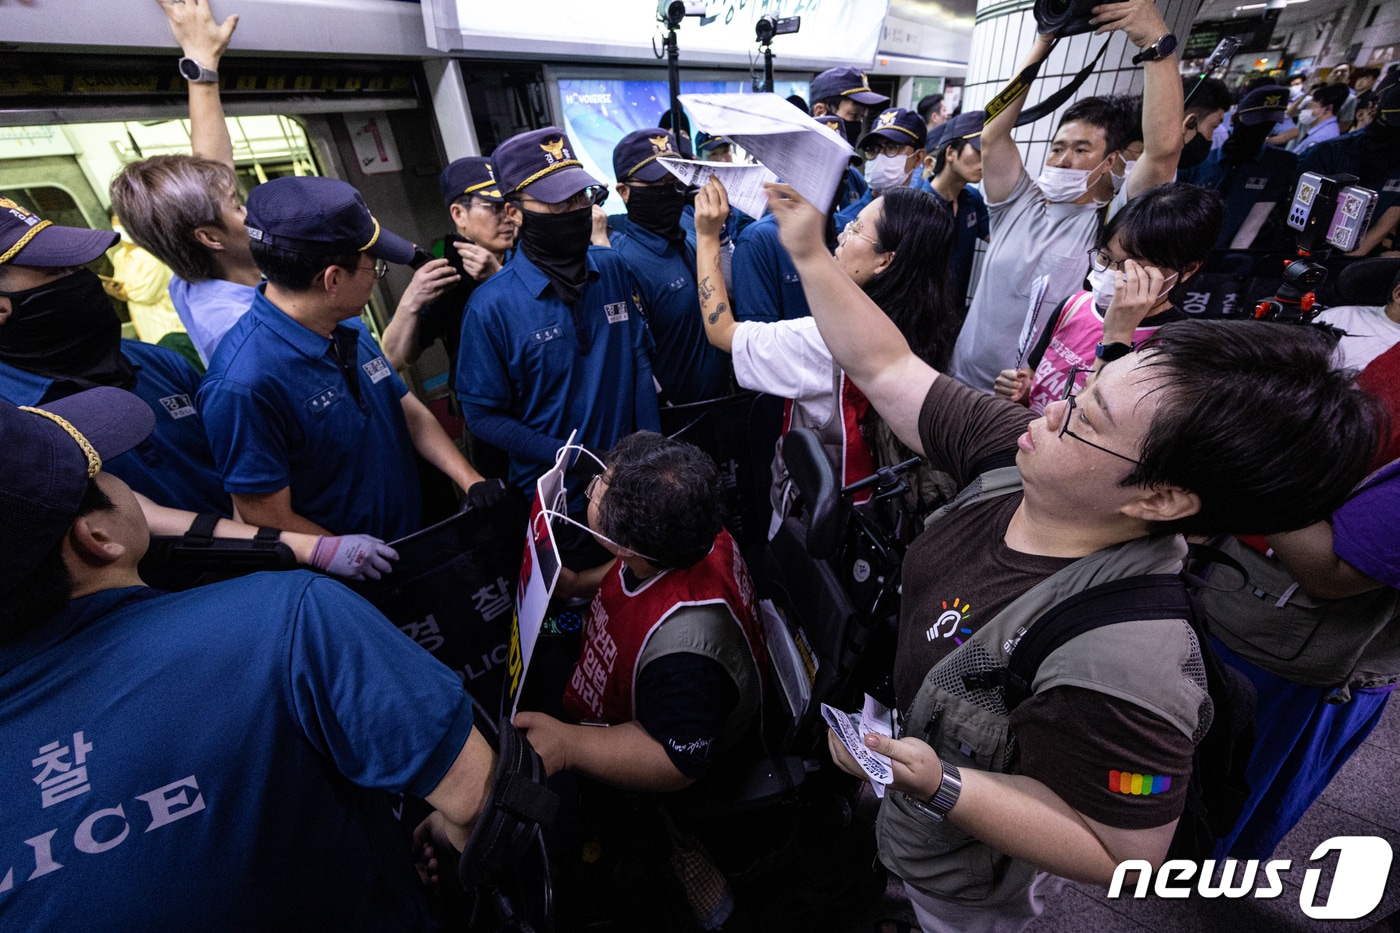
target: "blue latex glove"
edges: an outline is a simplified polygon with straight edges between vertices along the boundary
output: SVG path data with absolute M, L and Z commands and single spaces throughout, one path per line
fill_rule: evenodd
M 379 539 L 368 535 L 345 535 L 336 537 L 325 536 L 318 538 L 310 562 L 313 567 L 328 574 L 352 580 L 377 580 L 392 570 L 391 562 L 400 558 L 396 551 Z

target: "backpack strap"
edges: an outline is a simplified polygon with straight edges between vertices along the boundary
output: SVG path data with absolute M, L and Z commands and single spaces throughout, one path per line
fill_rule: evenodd
M 998 674 L 1004 679 L 1005 704 L 1009 712 L 1031 695 L 1037 671 L 1044 660 L 1069 641 L 1093 629 L 1122 622 L 1162 619 L 1184 619 L 1194 624 L 1194 615 L 1184 582 L 1178 574 L 1147 574 L 1106 582 L 1069 597 L 1045 612 L 1023 635 L 1013 650 L 1006 669 L 983 673 L 982 678 Z

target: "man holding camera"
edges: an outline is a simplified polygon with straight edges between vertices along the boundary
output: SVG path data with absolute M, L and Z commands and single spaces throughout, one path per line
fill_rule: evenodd
M 282 177 L 258 186 L 248 198 L 246 219 L 252 255 L 268 281 L 257 289 L 251 308 L 222 339 L 196 398 L 215 459 L 241 518 L 251 524 L 313 534 L 363 533 L 392 541 L 421 529 L 424 522 L 415 451 L 468 492 L 468 501 L 485 505 L 500 496 L 499 480 L 488 484 L 466 460 L 428 408 L 409 391 L 358 319 L 388 261 L 407 265 L 415 256 L 412 244 L 380 226 L 354 188 L 340 180 L 316 177 Z
M 1088 254 L 1098 228 L 1100 209 L 1173 179 L 1182 145 L 1183 97 L 1174 49 L 1176 42 L 1152 0 L 1122 0 L 1093 7 L 1097 33 L 1122 31 L 1138 49 L 1144 72 L 1142 127 L 1145 149 L 1116 199 L 1111 175 L 1127 143 L 1124 107 L 1111 98 L 1082 98 L 1066 110 L 1038 179 L 1029 175 L 1012 133 L 1026 97 L 1024 93 L 988 120 L 982 134 L 983 190 L 990 216 L 990 245 L 966 320 L 954 350 L 951 374 L 974 388 L 989 392 L 999 371 L 1017 366 L 1018 338 L 1028 317 L 1033 321 L 1026 339 L 1034 339 L 1035 322 L 1044 303 L 1079 290 L 1088 268 Z M 1018 71 L 1047 58 L 1055 40 L 1040 33 Z

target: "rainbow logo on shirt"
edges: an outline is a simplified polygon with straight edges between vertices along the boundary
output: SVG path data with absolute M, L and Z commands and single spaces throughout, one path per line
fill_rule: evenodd
M 1114 770 L 1110 770 L 1108 784 L 1110 791 L 1130 795 L 1152 795 L 1165 793 L 1170 789 L 1172 780 L 1170 776 L 1157 776 Z

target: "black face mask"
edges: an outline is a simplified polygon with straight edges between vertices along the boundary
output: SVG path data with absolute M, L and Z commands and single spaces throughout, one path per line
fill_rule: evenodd
M 557 296 L 567 305 L 572 306 L 577 300 L 587 279 L 586 257 L 592 230 L 592 205 L 557 215 L 524 211 L 519 244 L 524 253 L 549 279 Z
M 858 120 L 851 120 L 843 119 L 843 123 L 846 137 L 849 143 L 852 147 L 856 147 L 862 135 L 862 122 Z
M 1191 168 L 1200 164 L 1210 155 L 1212 140 L 1198 131 L 1192 140 L 1184 145 L 1179 159 L 1178 168 L 1183 169 Z
M 6 324 L 0 325 L 0 360 L 20 369 L 52 380 L 55 384 L 43 400 L 47 401 L 95 386 L 113 386 L 129 390 L 135 386 L 136 373 L 120 352 L 121 324 L 96 274 L 87 269 L 80 269 L 53 282 L 7 295 L 12 309 Z
M 646 187 L 630 186 L 627 207 L 628 217 L 638 225 L 672 242 L 684 239 L 684 232 L 681 228 L 680 221 L 685 204 L 685 191 L 672 183 Z

